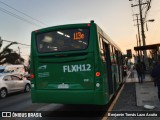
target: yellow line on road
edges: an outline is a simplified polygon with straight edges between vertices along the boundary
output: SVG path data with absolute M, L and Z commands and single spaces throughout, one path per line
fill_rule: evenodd
M 102 119 L 103 120 L 108 120 L 108 112 L 111 112 L 119 97 L 124 87 L 124 84 L 126 83 L 124 83 L 118 93 L 114 100 L 110 106 L 108 110 Z

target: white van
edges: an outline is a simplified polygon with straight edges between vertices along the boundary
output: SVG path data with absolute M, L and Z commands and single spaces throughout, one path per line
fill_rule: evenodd
M 25 72 L 25 70 L 24 65 L 8 65 L 4 67 L 4 71 L 0 73 L 3 74 L 22 74 L 22 76 Z
M 5 66 L 0 66 L 0 74 L 4 72 Z

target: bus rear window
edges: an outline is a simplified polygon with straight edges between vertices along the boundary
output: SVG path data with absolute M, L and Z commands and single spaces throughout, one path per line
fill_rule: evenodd
M 88 45 L 89 33 L 89 29 L 84 29 L 78 28 L 80 29 L 74 29 L 62 30 L 54 31 L 43 33 L 38 34 L 36 38 L 37 46 L 39 54 L 40 53 L 59 52 L 57 51 L 67 51 L 82 50 L 87 49 Z

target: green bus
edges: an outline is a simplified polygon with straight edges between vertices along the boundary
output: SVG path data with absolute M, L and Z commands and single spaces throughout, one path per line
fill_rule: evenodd
M 55 26 L 33 31 L 31 37 L 31 97 L 33 103 L 51 103 L 74 104 L 87 104 L 104 105 L 108 103 L 114 94 L 123 82 L 122 69 L 122 53 L 118 46 L 114 43 L 94 21 L 89 22 L 91 23 L 72 24 Z

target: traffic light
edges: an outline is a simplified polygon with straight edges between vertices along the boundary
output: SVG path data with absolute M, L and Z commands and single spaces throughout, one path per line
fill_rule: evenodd
M 132 58 L 132 53 L 131 49 L 128 49 L 127 52 L 127 56 L 128 58 Z

